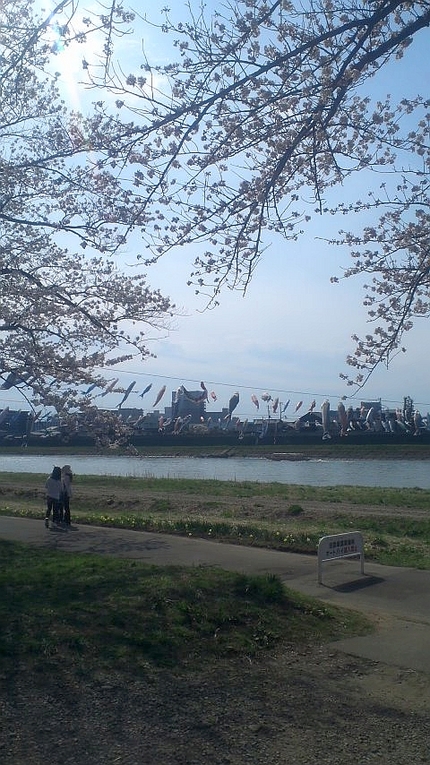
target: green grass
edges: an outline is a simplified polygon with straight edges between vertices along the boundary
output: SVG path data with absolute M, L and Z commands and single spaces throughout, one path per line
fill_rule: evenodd
M 430 512 L 429 517 L 422 519 L 415 519 L 407 517 L 397 516 L 393 517 L 379 516 L 363 516 L 357 515 L 355 519 L 362 530 L 378 533 L 384 533 L 391 536 L 415 538 L 430 543 Z M 350 518 L 346 515 L 340 515 L 335 517 L 335 521 L 339 525 L 345 526 L 350 523 Z
M 41 670 L 45 662 L 65 662 L 76 669 L 107 669 L 141 671 L 151 666 L 175 666 L 214 657 L 255 657 L 263 650 L 281 643 L 303 644 L 313 640 L 326 640 L 367 630 L 370 626 L 361 615 L 332 607 L 288 591 L 276 576 L 248 576 L 210 568 L 154 567 L 137 562 L 92 555 L 74 555 L 49 551 L 0 540 L 0 656 L 3 666 L 12 669 L 22 663 Z

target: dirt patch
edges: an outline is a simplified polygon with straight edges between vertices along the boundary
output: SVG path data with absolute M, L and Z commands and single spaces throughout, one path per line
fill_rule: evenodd
M 256 494 L 244 495 L 208 494 L 206 486 L 204 494 L 177 490 L 165 491 L 137 488 L 124 484 L 120 486 L 80 485 L 78 481 L 74 485 L 72 509 L 75 513 L 83 512 L 108 513 L 170 514 L 188 516 L 203 516 L 209 520 L 220 519 L 280 521 L 303 519 L 305 522 L 323 520 L 336 516 L 386 516 L 416 519 L 428 518 L 428 508 L 398 507 L 389 505 L 325 500 L 308 500 L 296 497 L 293 493 L 290 499 L 284 496 Z M 0 497 L 5 504 L 36 506 L 43 512 L 45 501 L 44 486 L 24 485 L 2 480 L 0 487 Z M 302 511 L 297 515 L 291 511 L 291 507 L 299 507 Z
M 83 677 L 70 672 L 69 667 L 47 662 L 44 668 L 30 675 L 19 667 L 13 677 L 2 678 L 0 751 L 4 765 L 41 765 L 47 762 L 57 765 L 110 765 L 116 763 L 131 765 L 250 765 L 284 765 L 289 761 L 301 765 L 341 765 L 352 762 L 393 765 L 428 762 L 428 743 L 430 735 L 430 677 L 347 656 L 327 646 L 316 646 L 302 651 L 286 646 L 261 661 L 221 662 L 200 667 L 186 666 L 173 671 L 149 669 L 143 677 L 99 674 Z
M 279 497 L 252 496 L 248 497 L 228 497 L 208 494 L 202 495 L 177 492 L 171 495 L 158 492 L 146 491 L 138 497 L 133 491 L 123 491 L 120 496 L 102 490 L 86 489 L 82 504 L 91 508 L 96 512 L 137 512 L 143 514 L 171 513 L 185 517 L 204 517 L 209 520 L 222 519 L 269 521 L 281 521 L 301 520 L 306 523 L 310 521 L 322 521 L 338 516 L 407 517 L 413 519 L 429 518 L 428 510 L 419 508 L 397 507 L 379 504 L 378 505 L 295 499 L 290 501 Z M 291 512 L 291 507 L 299 505 L 303 512 L 297 515 Z M 78 490 L 74 501 L 75 507 L 81 504 Z

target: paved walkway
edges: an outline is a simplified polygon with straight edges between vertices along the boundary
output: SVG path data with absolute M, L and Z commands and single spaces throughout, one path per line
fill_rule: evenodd
M 275 573 L 292 589 L 334 604 L 361 611 L 373 617 L 377 624 L 377 631 L 371 635 L 337 641 L 333 646 L 347 653 L 430 674 L 430 572 L 365 563 L 365 575 L 361 576 L 358 561 L 344 560 L 325 564 L 323 571 L 323 585 L 317 583 L 317 560 L 315 556 L 304 555 L 219 543 L 199 539 L 81 525 L 70 529 L 56 528 L 46 529 L 41 521 L 0 516 L 0 538 L 18 541 L 64 551 L 103 554 L 136 559 L 155 565 L 205 565 L 249 573 Z

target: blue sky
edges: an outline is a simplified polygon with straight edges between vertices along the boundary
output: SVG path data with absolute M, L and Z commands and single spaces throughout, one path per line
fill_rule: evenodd
M 356 393 L 342 382 L 338 373 L 348 371 L 344 358 L 353 350 L 352 333 L 365 334 L 367 313 L 361 303 L 362 293 L 360 281 L 351 279 L 333 286 L 329 277 L 342 274 L 342 268 L 350 264 L 347 250 L 331 247 L 319 238 L 334 236 L 346 222 L 328 217 L 315 219 L 305 235 L 296 243 L 275 239 L 263 256 L 246 295 L 229 291 L 223 293 L 218 309 L 204 311 L 204 300 L 194 294 L 194 288 L 186 286 L 193 255 L 192 249 L 173 252 L 147 271 L 149 283 L 171 297 L 183 310 L 169 334 L 154 341 L 149 348 L 158 358 L 126 362 L 109 375 L 119 377 L 123 388 L 136 379 L 135 391 L 130 396 L 126 405 L 152 409 L 156 393 L 165 383 L 167 390 L 159 408 L 170 404 L 170 393 L 182 384 L 196 390 L 202 381 L 217 394 L 217 402 L 208 406 L 208 412 L 226 406 L 233 392 L 239 391 L 241 401 L 235 413 L 242 417 L 253 417 L 258 413 L 250 398 L 253 393 L 259 398 L 266 391 L 284 402 L 292 400 L 286 415 L 292 415 L 296 402 L 303 399 L 303 412 L 315 397 L 318 409 L 327 396 L 334 409 L 342 395 L 350 396 L 349 402 L 356 406 L 360 401 L 381 399 L 389 407 L 400 405 L 405 395 L 410 395 L 423 413 L 430 410 L 430 356 L 428 350 L 428 321 L 420 320 L 405 339 L 408 351 L 394 359 L 389 369 L 379 368 L 362 391 Z M 425 95 L 430 81 L 427 30 L 409 48 L 402 62 L 386 68 L 372 94 L 383 95 L 388 92 L 408 96 L 420 93 Z M 82 100 L 77 83 L 80 55 L 76 68 L 68 66 L 65 79 L 71 104 L 76 108 Z M 148 57 L 163 56 L 162 40 L 153 34 L 144 41 Z M 14 390 L 1 393 L 0 404 L 25 408 Z M 103 405 L 116 407 L 123 396 L 116 394 L 102 399 Z M 131 239 L 124 254 L 125 263 L 133 256 L 135 241 Z M 142 401 L 138 395 L 150 382 L 154 386 Z M 127 51 L 139 50 L 140 44 L 127 42 Z M 361 193 L 359 185 L 366 182 L 357 178 L 357 197 Z M 155 12 L 148 5 L 147 15 L 154 18 Z M 174 8 L 178 15 L 180 6 L 178 2 Z

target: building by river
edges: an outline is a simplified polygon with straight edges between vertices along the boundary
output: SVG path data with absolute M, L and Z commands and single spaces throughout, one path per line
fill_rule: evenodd
M 403 408 L 395 410 L 382 409 L 381 401 L 362 402 L 360 407 L 346 409 L 341 401 L 335 411 L 329 407 L 320 413 L 313 406 L 302 415 L 288 421 L 279 410 L 276 416 L 268 410 L 267 416 L 243 421 L 226 408 L 207 414 L 205 397 L 201 391 L 186 391 L 186 395 L 172 394 L 172 403 L 162 411 L 158 410 L 148 412 L 135 408 L 119 408 L 115 412 L 107 411 L 110 431 L 105 433 L 106 438 L 136 445 L 174 445 L 229 446 L 239 443 L 244 445 L 320 443 L 321 441 L 357 443 L 403 443 L 417 438 L 430 443 L 430 418 L 416 411 L 411 398 L 405 396 Z M 55 413 L 37 417 L 29 411 L 14 411 L 7 408 L 0 412 L 0 444 L 91 445 L 99 438 L 97 428 L 76 415 L 72 425 L 61 421 Z

